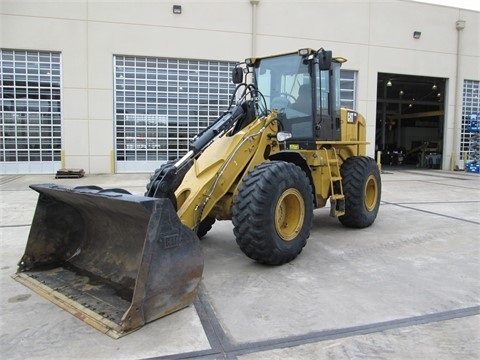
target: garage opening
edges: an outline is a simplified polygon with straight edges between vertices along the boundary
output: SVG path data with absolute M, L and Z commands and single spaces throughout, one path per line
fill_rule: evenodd
M 378 73 L 377 84 L 376 149 L 382 151 L 381 161 L 383 165 L 390 165 L 397 166 L 401 165 L 422 168 L 440 169 L 442 164 L 445 103 L 445 92 L 446 78 L 441 78 L 385 73 Z
M 54 173 L 61 167 L 62 147 L 62 92 L 61 69 L 61 54 L 56 52 L 25 50 L 0 49 L 0 174 L 44 173 L 49 174 Z
M 184 155 L 188 149 L 189 140 L 218 118 L 221 113 L 227 109 L 235 85 L 231 81 L 231 69 L 235 66 L 234 62 L 145 57 L 116 55 L 114 59 L 114 76 L 115 98 L 114 106 L 115 118 L 116 173 L 153 171 L 165 162 L 178 159 Z

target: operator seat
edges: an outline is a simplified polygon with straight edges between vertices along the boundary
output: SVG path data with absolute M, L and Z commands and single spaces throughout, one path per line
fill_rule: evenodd
M 291 106 L 291 108 L 300 112 L 310 115 L 312 112 L 312 94 L 310 84 L 302 84 L 304 85 L 300 85 L 297 100 Z

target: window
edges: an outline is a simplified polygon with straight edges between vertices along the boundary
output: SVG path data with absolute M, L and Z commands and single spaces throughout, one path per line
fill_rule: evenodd
M 235 64 L 229 62 L 122 56 L 114 56 L 115 99 L 114 103 L 115 119 L 115 134 L 117 171 L 131 171 L 150 170 L 169 160 L 175 160 L 184 155 L 188 149 L 189 140 L 214 121 L 226 110 L 235 87 L 231 80 L 231 71 Z
M 317 104 L 317 108 L 321 110 L 320 113 L 326 115 L 330 115 L 329 98 L 330 91 L 329 72 L 327 69 L 322 71 L 318 70 L 316 72 L 317 80 L 316 78 L 317 85 L 320 85 L 316 92 L 317 96 L 316 102 Z
M 463 92 L 462 117 L 461 140 L 460 159 L 471 160 L 476 160 L 473 155 L 478 153 L 478 137 L 475 133 L 469 132 L 467 128 L 469 124 L 471 115 L 480 113 L 480 81 L 470 80 L 464 80 Z
M 0 147 L 0 161 L 16 163 L 29 162 L 43 162 L 42 167 L 45 168 L 45 162 L 59 162 L 61 158 L 61 128 L 62 124 L 61 101 L 61 57 L 59 53 L 34 51 L 6 50 L 2 48 L 0 58 L 1 88 L 0 95 L 1 107 L 0 130 L 1 134 Z
M 341 69 L 340 72 L 340 86 L 341 106 L 347 108 L 354 110 L 356 109 L 356 90 L 357 72 L 350 70 L 345 70 Z
M 278 109 L 284 131 L 291 132 L 294 138 L 312 138 L 312 95 L 313 91 L 310 76 L 310 68 L 309 64 L 304 62 L 302 57 L 295 54 L 287 54 L 287 55 L 263 59 L 255 64 L 255 79 L 259 92 L 263 95 L 268 109 Z

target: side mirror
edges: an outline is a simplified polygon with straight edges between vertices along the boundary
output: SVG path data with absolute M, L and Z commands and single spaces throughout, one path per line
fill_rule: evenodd
M 318 58 L 320 70 L 329 70 L 331 66 L 332 60 L 332 51 L 329 51 L 323 50 L 318 53 Z
M 232 70 L 232 82 L 235 84 L 239 84 L 243 82 L 243 70 L 241 67 L 237 66 Z

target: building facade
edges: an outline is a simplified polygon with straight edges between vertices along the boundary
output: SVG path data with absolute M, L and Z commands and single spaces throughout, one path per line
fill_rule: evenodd
M 342 104 L 361 112 L 367 120 L 368 155 L 375 156 L 377 151 L 405 151 L 422 167 L 429 164 L 419 160 L 419 155 L 427 152 L 438 154 L 438 168 L 452 169 L 468 158 L 469 137 L 465 130 L 465 123 L 471 114 L 480 112 L 480 12 L 426 4 L 405 0 L 342 0 L 334 1 L 234 0 L 213 1 L 195 0 L 106 1 L 76 0 L 57 2 L 46 1 L 0 0 L 0 39 L 1 107 L 0 174 L 54 173 L 61 168 L 80 168 L 91 174 L 123 172 L 151 172 L 162 163 L 182 156 L 188 145 L 188 140 L 225 110 L 234 87 L 230 80 L 230 72 L 235 63 L 248 57 L 287 52 L 306 47 L 331 49 L 337 55 L 349 59 L 342 67 Z

